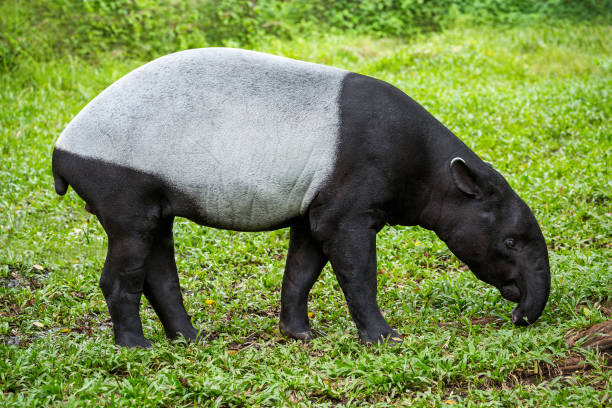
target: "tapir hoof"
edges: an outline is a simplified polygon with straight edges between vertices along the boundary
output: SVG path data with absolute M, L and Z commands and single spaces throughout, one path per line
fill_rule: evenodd
M 210 335 L 202 331 L 197 331 L 194 336 L 183 336 L 187 342 L 187 343 L 192 344 L 204 344 L 209 336 Z
M 118 346 L 132 348 L 151 348 L 152 344 L 149 340 L 143 337 L 142 338 L 132 337 L 124 337 L 116 340 L 116 345 Z
M 359 335 L 361 341 L 363 345 L 381 344 L 385 343 L 390 346 L 395 346 L 403 342 L 403 338 L 395 331 L 390 331 L 392 332 L 380 334 L 376 336 L 368 335 L 366 333 L 360 332 Z
M 171 340 L 175 340 L 184 339 L 185 342 L 190 343 L 195 343 L 204 342 L 206 336 L 204 332 L 195 330 L 195 328 L 192 327 L 170 332 L 166 331 L 166 337 Z
M 518 306 L 513 309 L 512 314 L 512 322 L 517 326 L 527 326 L 531 323 L 526 320 L 526 319 L 521 311 Z
M 279 324 L 280 332 L 287 337 L 295 339 L 307 341 L 319 337 L 324 337 L 328 334 L 320 330 L 311 328 L 299 330 L 293 330 L 282 324 Z

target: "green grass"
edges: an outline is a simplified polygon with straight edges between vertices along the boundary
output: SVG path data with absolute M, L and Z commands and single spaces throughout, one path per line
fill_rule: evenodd
M 314 325 L 329 336 L 305 343 L 283 339 L 277 329 L 281 282 L 289 230 L 266 233 L 240 233 L 203 228 L 182 219 L 176 222 L 177 259 L 186 306 L 197 326 L 211 335 L 205 346 L 166 341 L 161 325 L 146 302 L 142 312 L 145 333 L 155 344 L 151 350 L 115 349 L 104 299 L 97 285 L 105 254 L 106 236 L 72 190 L 62 199 L 54 193 L 50 164 L 53 143 L 65 125 L 92 98 L 113 81 L 146 61 L 105 53 L 93 62 L 76 58 L 52 59 L 43 63 L 29 62 L 13 73 L 0 76 L 0 137 L 2 141 L 0 183 L 0 405 L 151 406 L 199 405 L 212 406 L 294 405 L 463 406 L 610 406 L 611 372 L 596 353 L 567 345 L 565 334 L 610 319 L 612 296 L 611 242 L 612 62 L 610 27 L 579 23 L 496 29 L 460 27 L 409 41 L 342 35 L 284 40 L 265 38 L 254 49 L 340 67 L 388 80 L 416 99 L 504 175 L 535 212 L 549 245 L 553 291 L 541 320 L 529 328 L 515 328 L 509 321 L 512 304 L 503 300 L 495 289 L 477 280 L 431 232 L 418 228 L 385 227 L 378 238 L 379 302 L 390 324 L 406 337 L 402 345 L 362 347 L 333 273 L 327 268 L 313 289 L 310 304 Z M 544 366 L 553 367 L 573 352 L 583 356 L 593 367 L 564 377 L 538 376 Z

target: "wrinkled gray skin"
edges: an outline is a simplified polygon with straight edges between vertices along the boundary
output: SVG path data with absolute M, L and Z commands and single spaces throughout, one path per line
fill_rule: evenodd
M 546 242 L 531 211 L 496 170 L 480 158 L 416 102 L 392 85 L 366 76 L 247 51 L 213 49 L 184 52 L 161 58 L 132 72 L 99 95 L 76 117 L 59 139 L 52 157 L 56 191 L 65 194 L 69 184 L 88 203 L 86 208 L 97 216 L 109 237 L 109 248 L 100 284 L 110 311 L 117 345 L 147 347 L 151 344 L 143 335 L 139 312 L 141 295 L 146 296 L 160 318 L 168 337 L 182 336 L 191 342 L 199 337 L 183 305 L 174 256 L 172 229 L 174 217 L 185 217 L 206 226 L 247 231 L 292 228 L 281 295 L 280 329 L 288 336 L 307 340 L 315 335 L 307 315 L 308 294 L 325 265 L 330 262 L 343 291 L 360 336 L 365 343 L 398 338 L 380 312 L 377 302 L 376 234 L 387 224 L 418 225 L 435 231 L 455 255 L 465 262 L 478 278 L 498 288 L 504 298 L 518 303 L 511 320 L 519 326 L 535 322 L 544 310 L 550 290 L 550 274 Z

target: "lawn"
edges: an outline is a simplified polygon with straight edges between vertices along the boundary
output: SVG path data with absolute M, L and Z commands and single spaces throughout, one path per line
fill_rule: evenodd
M 22 65 L 18 71 L 0 74 L 0 138 L 2 143 L 0 181 L 0 406 L 178 406 L 348 405 L 353 406 L 610 406 L 612 393 L 610 356 L 580 340 L 585 329 L 612 320 L 612 218 L 610 169 L 612 165 L 612 29 L 608 25 L 554 23 L 495 28 L 462 26 L 405 40 L 343 34 L 287 39 L 264 38 L 252 49 L 335 66 L 387 80 L 413 97 L 487 161 L 492 162 L 535 213 L 549 245 L 553 289 L 546 310 L 535 325 L 524 328 L 512 326 L 509 315 L 514 305 L 504 300 L 496 289 L 477 280 L 432 232 L 416 227 L 385 227 L 378 236 L 379 302 L 390 324 L 405 337 L 401 346 L 361 346 L 336 279 L 328 265 L 312 291 L 309 304 L 313 325 L 329 334 L 306 343 L 283 338 L 278 331 L 280 289 L 288 238 L 288 229 L 265 233 L 241 233 L 204 228 L 182 219 L 174 223 L 177 260 L 186 306 L 196 326 L 209 334 L 204 345 L 169 341 L 146 299 L 141 311 L 145 334 L 155 344 L 152 349 L 118 349 L 113 345 L 112 328 L 98 281 L 105 256 L 106 235 L 72 190 L 63 198 L 55 194 L 50 170 L 52 146 L 66 124 L 92 98 L 119 77 L 146 61 L 110 51 L 94 61 L 75 57 L 57 58 Z

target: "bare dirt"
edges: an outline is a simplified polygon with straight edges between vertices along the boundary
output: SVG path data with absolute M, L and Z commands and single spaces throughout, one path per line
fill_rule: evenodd
M 504 383 L 484 383 L 476 386 L 483 389 L 490 388 L 511 389 L 517 386 L 545 383 L 555 379 L 561 383 L 577 384 L 576 375 L 587 376 L 594 367 L 586 358 L 584 351 L 596 351 L 604 369 L 612 371 L 612 320 L 608 320 L 580 330 L 571 330 L 566 334 L 565 339 L 569 347 L 573 347 L 570 355 L 551 364 L 544 362 L 536 362 L 533 367 L 529 369 L 515 370 L 509 373 Z M 470 384 L 459 382 L 447 384 L 447 396 L 451 397 L 454 395 L 467 396 Z M 498 324 L 497 318 L 491 317 L 484 317 L 472 320 L 472 324 Z M 589 382 L 589 385 L 599 389 L 604 389 L 609 386 L 609 381 Z

